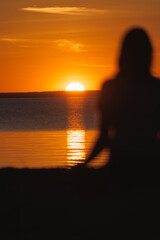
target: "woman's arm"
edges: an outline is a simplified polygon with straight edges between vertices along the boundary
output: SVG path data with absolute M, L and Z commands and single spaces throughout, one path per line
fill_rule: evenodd
M 84 163 L 84 165 L 85 165 L 91 161 L 93 159 L 102 151 L 105 146 L 106 148 L 106 141 L 101 133 L 99 137 L 96 142 L 96 143 L 91 152 L 90 155 L 89 155 Z
M 100 133 L 98 138 L 90 154 L 85 161 L 84 164 L 85 166 L 88 163 L 98 155 L 108 144 L 107 123 L 106 124 L 105 119 L 101 114 L 100 125 Z
M 106 113 L 104 106 L 106 101 L 105 102 L 106 90 L 105 84 L 104 84 L 101 91 L 99 98 L 98 104 L 99 116 L 99 127 L 100 133 L 98 138 L 91 152 L 87 158 L 86 159 L 84 163 L 80 164 L 82 166 L 87 164 L 99 154 L 105 147 L 109 145 L 108 138 L 108 123 Z

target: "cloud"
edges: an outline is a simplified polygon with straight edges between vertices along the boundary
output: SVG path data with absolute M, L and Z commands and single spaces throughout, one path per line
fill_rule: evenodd
M 17 47 L 21 47 L 28 48 L 32 47 L 32 45 L 33 41 L 29 39 L 16 38 L 12 38 L 7 37 L 3 38 L 0 38 L 0 42 L 4 42 L 8 43 Z M 34 46 L 35 48 L 35 45 Z
M 0 42 L 4 42 L 8 43 L 17 47 L 26 47 L 24 48 L 28 47 L 26 48 L 35 47 L 33 48 L 37 47 L 36 48 L 40 46 L 45 45 L 50 43 L 50 45 L 53 44 L 53 41 L 32 39 L 18 38 L 14 38 L 6 37 L 4 38 L 0 38 Z
M 39 46 L 39 43 L 42 47 L 42 45 L 49 46 L 53 48 L 53 47 L 60 48 L 66 51 L 79 52 L 84 52 L 85 50 L 85 46 L 83 44 L 66 39 L 60 39 L 56 40 L 48 39 L 32 39 L 14 38 L 7 37 L 3 38 L 0 38 L 0 41 L 3 42 L 7 42 L 11 44 L 15 44 L 17 45 L 24 46 L 21 44 L 30 44 L 27 46 Z
M 83 52 L 84 50 L 84 45 L 80 43 L 75 42 L 65 39 L 61 39 L 54 41 L 56 42 L 58 47 L 61 48 L 62 48 L 68 51 L 69 50 L 75 52 Z
M 28 8 L 23 8 L 20 10 L 32 12 L 47 13 L 58 14 L 75 15 L 89 15 L 102 14 L 108 12 L 108 11 L 104 9 L 105 10 L 92 8 L 80 7 L 46 7 L 42 8 L 34 7 L 26 7 Z
M 28 40 L 27 39 L 23 39 L 9 38 L 0 38 L 0 41 L 4 42 L 17 43 L 24 42 L 28 42 Z

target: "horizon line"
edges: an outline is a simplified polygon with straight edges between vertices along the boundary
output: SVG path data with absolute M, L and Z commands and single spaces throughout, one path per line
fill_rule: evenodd
M 51 90 L 43 91 L 25 91 L 11 92 L 0 92 L 0 94 L 14 94 L 25 93 L 23 94 L 28 93 L 48 93 L 59 92 L 81 92 L 96 91 L 101 91 L 99 89 L 96 89 L 92 90 L 87 90 L 81 91 L 77 90 L 77 91 L 76 90 L 72 91 L 60 90 L 53 90 L 49 91 Z
M 31 97 L 35 98 L 40 97 L 50 97 L 63 96 L 67 95 L 69 96 L 73 95 L 72 96 L 88 95 L 92 95 L 99 94 L 97 93 L 101 91 L 99 90 L 93 90 L 77 91 L 71 91 L 61 90 L 59 91 L 50 91 L 34 92 L 4 92 L 0 93 L 0 98 L 27 98 Z

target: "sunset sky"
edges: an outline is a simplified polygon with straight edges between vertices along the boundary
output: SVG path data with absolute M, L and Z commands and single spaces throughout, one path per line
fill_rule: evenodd
M 0 92 L 13 92 L 42 91 L 65 90 L 66 86 L 71 82 L 79 82 L 88 90 L 99 89 L 103 81 L 113 76 L 117 68 L 117 61 L 121 40 L 126 30 L 134 26 L 144 27 L 148 32 L 151 37 L 154 48 L 154 61 L 152 71 L 156 76 L 160 76 L 160 0 L 79 0 L 26 0 L 0 0 Z

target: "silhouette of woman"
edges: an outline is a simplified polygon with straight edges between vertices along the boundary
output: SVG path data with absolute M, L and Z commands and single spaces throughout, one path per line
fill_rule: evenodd
M 151 75 L 150 71 L 152 59 L 152 47 L 151 42 L 146 31 L 140 28 L 133 28 L 127 33 L 123 41 L 119 59 L 119 72 L 115 78 L 104 83 L 102 89 L 99 100 L 100 124 L 100 133 L 96 143 L 90 155 L 86 160 L 84 164 L 85 165 L 91 161 L 96 155 L 100 153 L 103 148 L 109 147 L 111 151 L 110 161 L 108 165 L 121 172 L 121 174 L 128 172 L 128 173 L 145 174 L 152 173 L 154 174 L 156 169 L 159 169 L 160 151 L 159 131 L 160 129 L 160 81 Z

